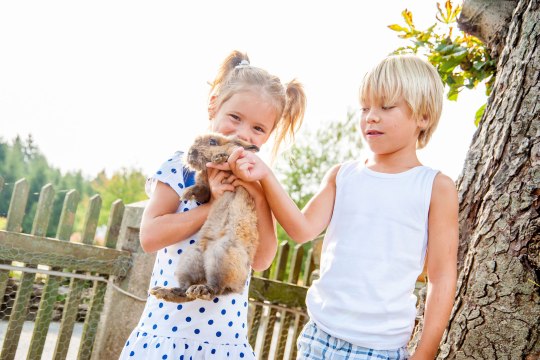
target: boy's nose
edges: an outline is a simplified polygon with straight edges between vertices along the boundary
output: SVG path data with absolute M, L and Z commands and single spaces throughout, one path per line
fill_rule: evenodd
M 378 123 L 380 120 L 379 116 L 376 114 L 372 112 L 370 112 L 367 117 L 367 122 L 370 123 Z

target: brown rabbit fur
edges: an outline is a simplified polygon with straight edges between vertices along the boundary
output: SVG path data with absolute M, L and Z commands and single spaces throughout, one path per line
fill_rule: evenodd
M 199 239 L 195 248 L 183 255 L 175 274 L 178 280 L 179 286 L 175 288 L 155 287 L 149 292 L 158 298 L 172 302 L 187 302 L 196 299 L 210 300 L 217 296 L 234 292 L 241 293 L 245 285 L 258 243 L 257 221 L 254 202 L 244 187 L 236 187 L 234 192 L 227 191 L 213 203 L 208 216 L 199 233 Z M 247 150 L 258 151 L 257 147 L 237 138 L 229 137 L 216 133 L 209 133 L 196 138 L 187 155 L 187 165 L 196 172 L 194 185 L 186 189 L 182 195 L 182 200 L 195 200 L 200 203 L 208 202 L 211 196 L 208 180 L 206 162 L 224 163 L 237 145 Z

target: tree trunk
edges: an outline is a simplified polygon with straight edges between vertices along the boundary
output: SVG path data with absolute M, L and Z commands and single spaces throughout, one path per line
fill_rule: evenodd
M 460 234 L 459 275 L 456 302 L 438 355 L 438 359 L 540 359 L 540 216 L 540 47 L 540 0 L 520 0 L 515 9 L 508 31 L 508 36 L 498 64 L 497 79 L 482 121 L 473 139 L 458 186 L 460 205 Z

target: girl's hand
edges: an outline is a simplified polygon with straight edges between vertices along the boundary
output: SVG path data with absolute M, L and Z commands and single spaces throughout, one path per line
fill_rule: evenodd
M 227 164 L 218 164 L 208 163 L 206 167 L 210 167 L 222 170 L 230 170 L 238 178 L 249 182 L 262 180 L 264 178 L 268 175 L 270 171 L 265 163 L 255 154 L 240 147 L 237 147 L 231 154 L 228 159 Z
M 208 178 L 209 185 L 211 193 L 210 203 L 216 200 L 223 195 L 224 192 L 229 191 L 235 191 L 235 186 L 231 184 L 236 180 L 235 176 L 229 172 L 209 167 L 207 170 Z

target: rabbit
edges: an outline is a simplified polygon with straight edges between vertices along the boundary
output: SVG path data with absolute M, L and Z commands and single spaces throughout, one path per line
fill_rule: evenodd
M 208 216 L 199 233 L 199 240 L 194 249 L 183 254 L 175 273 L 179 286 L 175 288 L 169 288 L 157 286 L 150 290 L 151 294 L 166 301 L 179 303 L 191 301 L 195 299 L 211 300 L 216 296 L 242 292 L 247 280 L 258 244 L 257 220 L 254 201 L 245 188 L 238 186 L 234 192 L 227 191 L 213 203 Z M 246 150 L 258 152 L 258 147 L 237 138 L 216 133 L 209 133 L 197 137 L 187 153 L 186 161 L 189 167 L 196 172 L 194 185 L 185 189 L 181 200 L 195 200 L 200 203 L 208 202 L 211 194 L 208 182 L 206 163 L 210 162 L 219 163 L 225 162 L 236 146 L 241 146 Z

